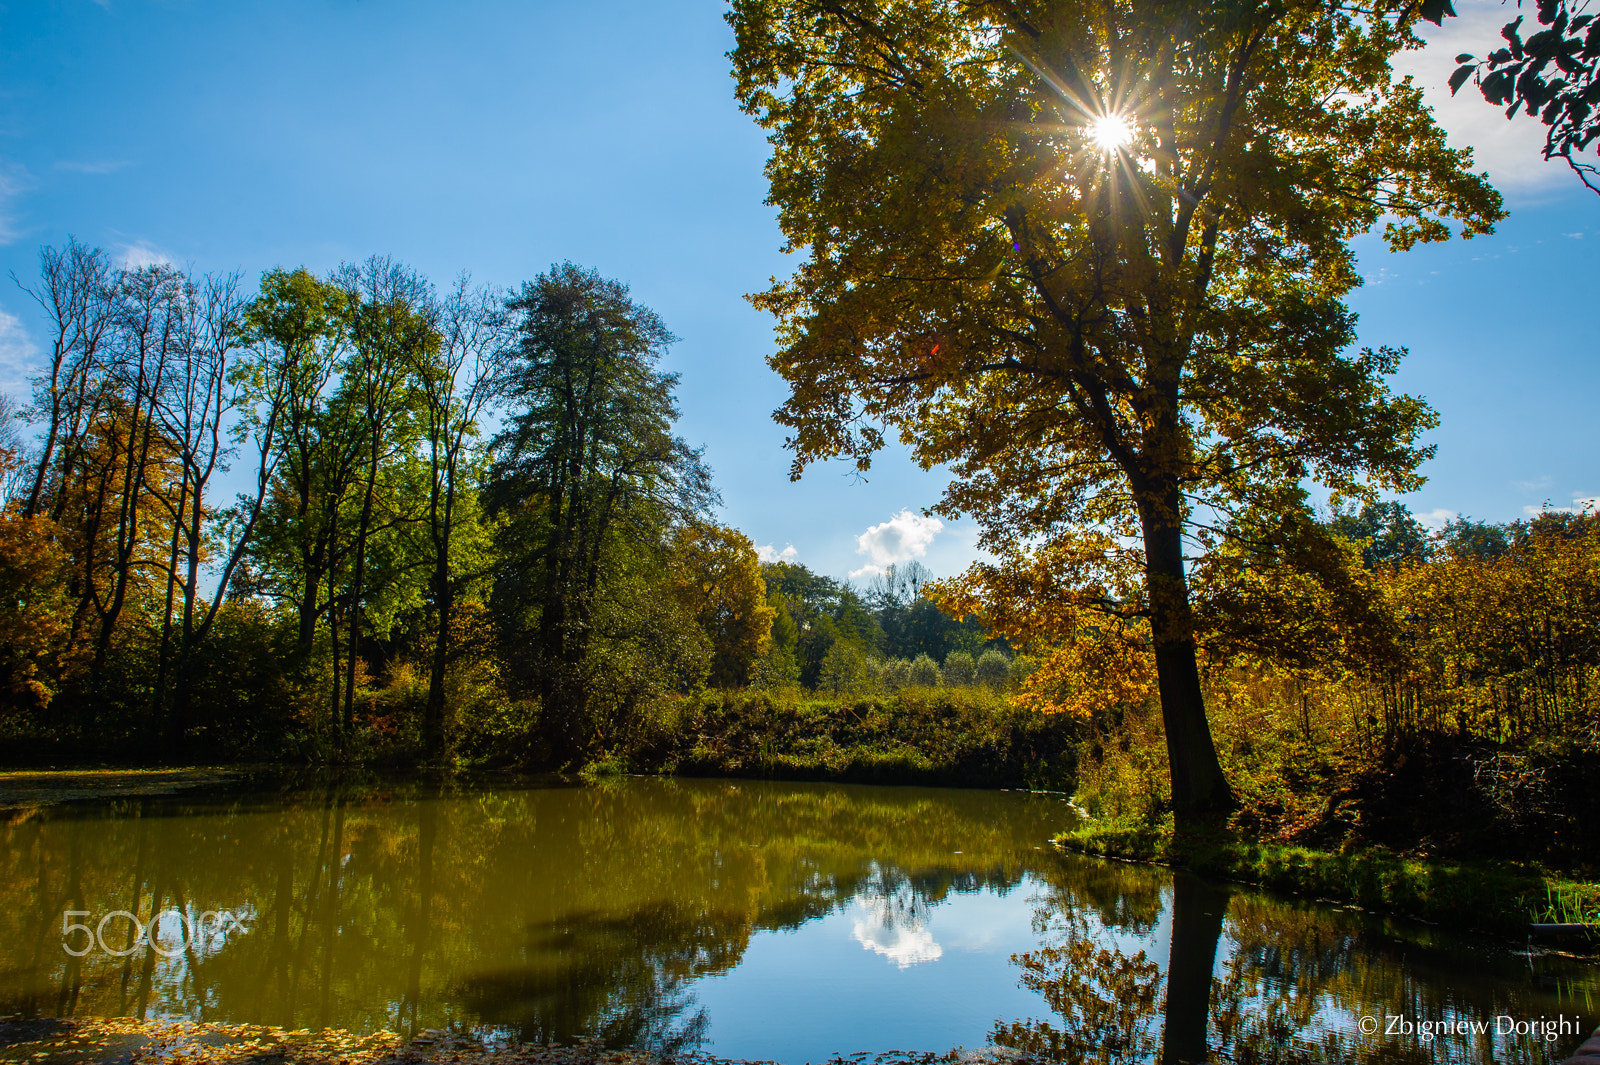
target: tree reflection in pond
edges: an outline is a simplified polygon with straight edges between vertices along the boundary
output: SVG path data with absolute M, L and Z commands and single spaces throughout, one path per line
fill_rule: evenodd
M 1434 1020 L 1595 1016 L 1581 1000 L 1600 986 L 1583 964 L 1528 958 L 1499 947 L 1210 885 L 1151 868 L 1058 855 L 1043 846 L 1072 816 L 1058 797 L 916 789 L 633 780 L 592 788 L 324 788 L 229 800 L 143 800 L 26 812 L 0 824 L 0 1014 L 161 1016 L 355 1031 L 472 1028 L 530 1042 L 597 1034 L 610 1043 L 675 1052 L 735 1039 L 732 1010 L 783 1010 L 804 990 L 812 1005 L 799 1022 L 821 1055 L 756 1034 L 743 1055 L 819 1061 L 836 1050 L 947 1049 L 992 1037 L 1041 1061 L 1241 1062 L 1550 1061 L 1576 1042 L 1450 1035 L 1429 1041 L 1360 1037 L 1355 1024 L 1364 1015 Z M 104 927 L 108 948 L 75 958 L 63 949 L 63 912 L 79 910 L 90 925 L 122 909 L 146 922 L 165 909 L 160 943 L 177 945 L 176 914 L 229 913 L 238 924 L 214 922 L 167 958 L 134 942 L 122 917 Z M 874 1045 L 891 1014 L 921 1045 Z M 761 961 L 771 982 L 738 984 Z
M 1041 993 L 1047 1005 L 1061 1021 L 1014 1022 L 997 1028 L 992 1038 L 996 1045 L 1020 1052 L 1031 1059 L 1067 1063 L 1146 1060 L 1155 1045 L 1147 1026 L 1158 1000 L 1163 980 L 1160 966 L 1139 951 L 1130 956 L 1120 950 L 1096 945 L 1091 939 L 1083 938 L 1018 956 L 1024 985 Z
M 691 1048 L 707 1029 L 691 985 L 738 965 L 753 934 L 789 928 L 876 898 L 903 928 L 954 892 L 1009 891 L 1050 860 L 1043 841 L 1072 820 L 1061 799 L 1000 793 L 704 782 L 631 781 L 596 788 L 463 790 L 443 795 L 421 788 L 327 788 L 217 803 L 183 798 L 35 811 L 0 825 L 0 1014 L 180 1016 L 201 1020 L 371 1030 L 472 1026 L 540 1042 L 598 1033 L 609 1043 L 674 1050 Z M 120 959 L 95 950 L 80 960 L 62 951 L 62 911 L 86 911 L 90 923 L 121 909 L 143 920 L 175 908 L 192 916 L 208 910 L 243 916 L 243 930 L 209 935 L 168 959 L 142 946 Z M 132 931 L 120 917 L 107 926 L 108 940 Z
M 1041 896 L 1035 922 L 1048 945 L 1014 957 L 1023 985 L 1039 990 L 1054 1017 L 996 1024 L 991 1040 L 1041 1062 L 1159 1062 L 1163 1065 L 1207 1061 L 1250 1063 L 1545 1063 L 1563 1057 L 1596 1024 L 1600 979 L 1583 961 L 1552 956 L 1536 959 L 1503 946 L 1229 888 L 1180 873 L 1174 876 L 1136 867 L 1066 857 Z M 1526 1021 L 1564 1017 L 1571 1032 L 1551 1041 L 1535 1032 L 1504 1033 L 1501 1018 Z M 1415 1029 L 1420 1021 L 1436 1026 L 1426 1038 Z M 1413 1030 L 1389 1034 L 1410 1020 Z M 1530 981 L 1533 965 L 1547 971 Z

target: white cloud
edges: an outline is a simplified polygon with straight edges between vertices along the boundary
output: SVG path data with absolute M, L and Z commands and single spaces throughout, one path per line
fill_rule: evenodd
M 1397 74 L 1412 74 L 1453 147 L 1472 147 L 1474 171 L 1486 170 L 1499 189 L 1525 197 L 1561 187 L 1576 180 L 1562 160 L 1547 161 L 1542 157 L 1546 128 L 1537 118 L 1521 114 L 1508 121 L 1503 109 L 1485 102 L 1475 82 L 1469 81 L 1452 97 L 1447 80 L 1456 67 L 1455 56 L 1462 52 L 1482 57 L 1504 44 L 1499 28 L 1516 17 L 1513 7 L 1496 4 L 1464 4 L 1458 17 L 1445 19 L 1442 27 L 1423 23 L 1418 31 L 1428 44 L 1424 49 L 1397 57 Z
M 133 270 L 159 264 L 171 264 L 174 260 L 168 253 L 141 239 L 131 244 L 122 244 L 117 246 L 121 256 L 120 262 L 123 267 Z
M 1511 483 L 1513 487 L 1522 492 L 1531 492 L 1549 488 L 1553 482 L 1550 475 L 1546 474 L 1536 480 L 1528 481 L 1515 481 Z
M 791 562 L 797 557 L 798 551 L 792 544 L 788 544 L 780 551 L 775 549 L 774 543 L 756 547 L 758 558 L 761 562 Z
M 34 370 L 34 361 L 38 350 L 18 317 L 0 309 L 0 389 L 20 400 L 24 399 L 27 389 L 27 382 Z
M 1437 508 L 1429 512 L 1416 514 L 1413 516 L 1426 528 L 1436 531 L 1442 528 L 1451 521 L 1459 517 L 1459 512 L 1442 508 Z
M 1568 506 L 1555 506 L 1547 500 L 1542 506 L 1527 505 L 1523 507 L 1524 513 L 1531 517 L 1536 517 L 1545 512 L 1566 513 L 1580 513 L 1600 510 L 1600 495 L 1578 492 L 1572 494 L 1572 504 Z
M 1565 237 L 1573 239 L 1582 239 L 1585 234 L 1581 231 L 1577 232 L 1572 232 L 1563 234 Z
M 865 573 L 870 569 L 880 570 L 892 564 L 926 557 L 928 546 L 944 528 L 944 523 L 938 519 L 917 514 L 908 509 L 904 509 L 885 522 L 869 527 L 858 539 L 857 553 L 869 556 L 871 565 L 857 572 Z

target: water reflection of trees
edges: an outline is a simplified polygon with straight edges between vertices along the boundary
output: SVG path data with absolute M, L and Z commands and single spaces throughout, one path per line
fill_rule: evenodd
M 954 892 L 1013 887 L 1045 857 L 1039 846 L 1064 821 L 1060 801 L 990 793 L 632 781 L 616 788 L 476 791 L 440 796 L 409 789 L 327 789 L 212 807 L 176 800 L 143 800 L 108 809 L 45 811 L 0 826 L 0 1013 L 181 1015 L 198 1019 L 361 1029 L 483 1025 L 529 1041 L 599 1033 L 612 1043 L 688 1049 L 705 1033 L 689 984 L 737 964 L 754 932 L 795 926 L 864 894 L 898 901 L 909 920 Z M 249 914 L 249 931 L 219 936 L 166 960 L 143 948 L 123 959 L 62 953 L 61 911 L 135 911 L 143 920 L 168 907 Z
M 1040 991 L 1054 1017 L 996 1024 L 993 1042 L 1050 1062 L 1119 1062 L 1364 1063 L 1548 1062 L 1579 1041 L 1576 1035 L 1552 1044 L 1536 1037 L 1493 1035 L 1495 1016 L 1531 1019 L 1566 1014 L 1585 1032 L 1598 1021 L 1590 1001 L 1600 982 L 1578 962 L 1543 958 L 1544 977 L 1533 976 L 1528 957 L 1506 947 L 1226 888 L 1182 874 L 1171 877 L 1139 867 L 1066 859 L 1052 876 L 1035 920 L 1047 946 L 1016 957 L 1023 983 Z M 1488 1021 L 1489 1033 L 1437 1034 L 1427 1041 L 1384 1034 L 1388 1016 L 1437 1021 Z M 1380 1031 L 1364 1036 L 1358 1026 L 1362 1017 L 1376 1018 Z

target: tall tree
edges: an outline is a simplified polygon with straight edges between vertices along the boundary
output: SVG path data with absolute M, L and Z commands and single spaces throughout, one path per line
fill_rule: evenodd
M 349 305 L 347 292 L 300 269 L 269 271 L 262 279 L 260 293 L 248 308 L 246 321 L 255 350 L 248 372 L 258 407 L 265 400 L 267 413 L 258 435 L 271 450 L 272 506 L 262 517 L 264 528 L 254 550 L 257 567 L 274 582 L 268 593 L 295 606 L 297 616 L 296 667 L 309 667 L 319 621 L 325 610 L 322 588 L 334 548 L 335 525 L 356 465 L 355 438 L 341 419 L 326 410 L 347 341 Z
M 102 342 L 112 322 L 113 271 L 104 253 L 71 239 L 62 250 L 47 246 L 40 249 L 40 286 L 36 289 L 24 289 L 40 306 L 49 321 L 51 348 L 47 369 L 36 382 L 32 418 L 44 424 L 33 476 L 24 500 L 23 515 L 28 518 L 42 512 L 52 472 L 59 471 L 58 483 L 71 472 L 64 469 L 77 452 L 78 438 L 103 392 Z
M 658 372 L 655 365 L 673 338 L 655 312 L 631 301 L 626 286 L 566 262 L 524 285 L 509 305 L 517 320 L 518 347 L 502 383 L 510 413 L 504 430 L 496 437 L 488 491 L 493 509 L 504 518 L 496 593 L 513 653 L 540 697 L 542 735 L 556 764 L 576 764 L 590 753 L 595 733 L 588 714 L 590 652 L 601 585 L 616 554 L 663 541 L 668 527 L 703 512 L 714 497 L 701 455 L 671 431 L 678 412 L 673 393 L 677 375 Z
M 439 337 L 430 313 L 431 296 L 426 282 L 414 272 L 388 259 L 375 257 L 344 275 L 351 315 L 349 354 L 344 365 L 340 406 L 357 429 L 357 504 L 347 549 L 352 558 L 347 595 L 347 650 L 339 736 L 346 737 L 353 731 L 356 669 L 361 652 L 365 599 L 368 593 L 368 554 L 372 536 L 380 524 L 387 528 L 412 517 L 389 506 L 386 514 L 380 514 L 380 473 L 390 461 L 409 453 L 415 442 L 413 368 L 437 357 Z M 335 703 L 340 697 L 335 684 Z
M 489 287 L 472 287 L 464 274 L 434 313 L 439 344 L 413 348 L 413 371 L 420 409 L 419 420 L 428 471 L 426 527 L 429 553 L 429 596 L 432 602 L 435 628 L 430 658 L 428 695 L 423 724 L 424 748 L 435 759 L 445 753 L 446 672 L 453 654 L 452 637 L 456 600 L 462 583 L 485 575 L 483 565 L 460 566 L 465 529 L 477 529 L 481 517 L 476 490 L 479 420 L 495 396 L 495 385 L 512 341 L 502 293 Z
M 165 710 L 169 676 L 176 672 L 177 690 L 168 724 L 169 736 L 181 738 L 187 725 L 185 717 L 191 666 L 196 648 L 209 626 L 210 612 L 201 593 L 201 569 L 210 549 L 214 506 L 208 500 L 213 475 L 226 468 L 225 422 L 234 412 L 237 394 L 229 384 L 231 361 L 239 344 L 244 302 L 238 293 L 238 274 L 204 278 L 187 292 L 173 369 L 151 403 L 152 419 L 176 452 L 178 480 L 156 494 L 172 528 L 166 563 L 166 586 L 153 705 L 158 711 Z M 220 583 L 212 600 L 220 600 L 227 590 Z
M 1499 195 L 1467 169 L 1469 153 L 1449 149 L 1413 83 L 1392 78 L 1392 56 L 1419 44 L 1411 4 L 1350 5 L 1324 0 L 1118 3 L 1074 0 L 734 0 L 734 72 L 740 104 L 771 132 L 770 190 L 791 250 L 810 252 L 792 278 L 753 298 L 779 318 L 780 351 L 769 360 L 793 389 L 777 417 L 793 431 L 794 475 L 814 460 L 843 454 L 865 469 L 890 430 L 927 466 L 947 464 L 955 477 L 938 510 L 975 515 L 999 567 L 975 567 L 969 587 L 1044 565 L 1068 618 L 1095 611 L 1148 619 L 1179 817 L 1201 816 L 1232 803 L 1210 736 L 1198 670 L 1186 562 L 1239 513 L 1301 514 L 1307 477 L 1349 496 L 1414 485 L 1429 408 L 1384 386 L 1399 351 L 1350 353 L 1355 318 L 1341 300 L 1360 280 L 1348 240 L 1387 219 L 1385 238 L 1395 250 L 1450 236 L 1449 217 L 1468 235 L 1488 231 L 1501 212 Z
M 176 463 L 177 446 L 164 432 L 156 417 L 161 395 L 168 391 L 189 337 L 195 293 L 194 281 L 172 265 L 160 263 L 118 273 L 113 293 L 112 326 L 113 358 L 108 370 L 116 392 L 103 438 L 108 446 L 100 485 L 109 488 L 116 508 L 105 523 L 111 538 L 104 595 L 92 581 L 87 584 L 98 619 L 92 676 L 97 684 L 131 592 L 138 583 L 151 579 L 160 563 L 151 555 L 168 536 L 153 520 Z

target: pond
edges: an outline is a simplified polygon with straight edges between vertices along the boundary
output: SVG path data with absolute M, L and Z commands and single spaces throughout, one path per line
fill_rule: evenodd
M 840 1054 L 1002 1048 L 1042 1061 L 1262 1061 L 1549 1062 L 1563 1056 L 1600 1020 L 1600 978 L 1587 962 L 1439 929 L 1375 918 L 1149 868 L 1055 853 L 1046 841 L 1074 818 L 1062 796 L 1001 792 L 632 778 L 590 787 L 330 786 L 80 803 L 12 813 L 0 832 L 0 1014 L 158 1017 L 360 1031 L 447 1028 L 531 1043 L 595 1034 L 614 1045 L 803 1064 Z

